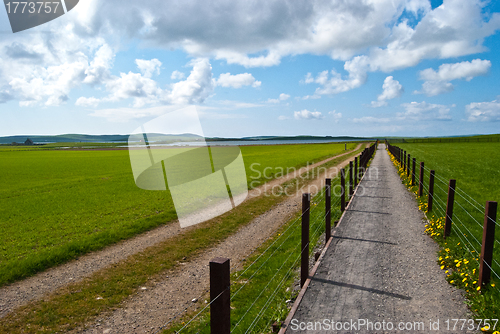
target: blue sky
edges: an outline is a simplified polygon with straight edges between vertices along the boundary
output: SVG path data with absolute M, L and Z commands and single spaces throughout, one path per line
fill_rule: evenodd
M 311 0 L 267 1 L 203 0 L 182 1 L 80 0 L 79 4 L 64 16 L 41 26 L 15 34 L 11 32 L 6 10 L 0 9 L 0 136 L 77 133 L 92 134 L 127 134 L 146 122 L 166 112 L 191 104 L 197 105 L 205 136 L 234 137 L 270 135 L 433 136 L 500 133 L 500 56 L 500 4 L 494 1 L 464 0 L 443 1 L 411 0 Z

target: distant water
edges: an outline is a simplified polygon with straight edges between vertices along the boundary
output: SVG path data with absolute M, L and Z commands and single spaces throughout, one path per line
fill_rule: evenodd
M 298 139 L 299 140 L 269 140 L 247 141 L 243 140 L 221 141 L 209 141 L 206 143 L 210 146 L 235 146 L 258 145 L 271 145 L 294 144 L 302 144 L 323 143 L 344 142 L 347 140 L 331 139 L 322 139 L 318 140 L 310 139 L 306 139 L 302 140 Z M 201 146 L 205 145 L 204 142 L 178 142 L 160 146 Z

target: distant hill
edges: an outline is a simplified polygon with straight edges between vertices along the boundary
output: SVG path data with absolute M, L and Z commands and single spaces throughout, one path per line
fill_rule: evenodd
M 49 136 L 25 135 L 21 135 L 0 137 L 0 144 L 23 143 L 29 138 L 36 143 L 102 143 L 127 142 L 129 135 L 96 135 L 74 134 L 64 134 L 62 135 Z M 346 141 L 367 140 L 373 138 L 342 136 L 335 137 L 329 136 L 312 136 L 303 135 L 299 136 L 261 136 L 238 138 L 229 138 L 207 137 L 205 141 L 230 141 L 237 140 L 250 141 L 273 140 L 335 140 Z M 198 141 L 203 139 L 203 137 L 192 134 L 166 135 L 153 133 L 148 135 L 149 142 L 166 143 L 189 141 Z
M 64 134 L 62 135 L 49 136 L 25 135 L 21 135 L 0 137 L 0 144 L 11 144 L 12 142 L 23 143 L 29 138 L 36 143 L 76 143 L 80 142 L 84 143 L 121 142 L 127 142 L 129 135 L 95 135 L 73 134 Z M 148 139 L 151 141 L 172 142 L 183 141 L 194 141 L 202 139 L 201 136 L 190 134 L 170 135 L 152 134 L 148 134 Z

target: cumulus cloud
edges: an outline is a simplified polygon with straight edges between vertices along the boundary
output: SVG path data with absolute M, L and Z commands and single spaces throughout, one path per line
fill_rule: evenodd
M 185 78 L 185 74 L 179 71 L 175 70 L 174 70 L 171 75 L 171 79 L 174 80 L 178 80 L 183 79 Z
M 162 64 L 158 59 L 146 60 L 140 59 L 136 59 L 136 63 L 140 71 L 146 78 L 150 78 L 155 74 L 159 75 L 160 73 L 160 68 Z
M 174 83 L 171 91 L 167 96 L 168 101 L 174 104 L 194 104 L 203 103 L 212 93 L 216 85 L 215 81 L 212 77 L 212 68 L 208 59 L 204 58 L 199 58 L 190 62 L 193 68 L 186 80 Z
M 422 93 L 428 96 L 433 96 L 452 91 L 454 88 L 450 81 L 458 79 L 464 79 L 468 81 L 472 80 L 474 77 L 488 74 L 491 67 L 491 62 L 488 60 L 475 59 L 469 62 L 467 61 L 451 64 L 442 64 L 437 71 L 430 68 L 424 70 L 419 73 L 420 79 L 425 81 L 422 86 L 422 91 L 415 93 Z
M 331 116 L 336 124 L 337 123 L 339 122 L 339 121 L 342 117 L 342 113 L 336 112 L 335 110 L 327 113 L 329 114 L 327 115 L 331 115 Z
M 377 97 L 377 101 L 372 101 L 371 103 L 372 107 L 379 107 L 387 105 L 387 100 L 393 99 L 399 97 L 403 94 L 404 90 L 403 86 L 396 80 L 394 80 L 393 76 L 388 76 L 384 81 L 382 88 L 383 88 L 383 92 Z
M 98 50 L 95 54 L 94 59 L 90 63 L 88 67 L 85 71 L 86 76 L 82 83 L 94 85 L 98 85 L 103 83 L 103 82 L 111 77 L 110 70 L 113 64 L 114 59 L 115 55 L 112 49 L 108 44 L 103 44 Z
M 212 77 L 212 67 L 207 59 L 202 58 L 193 60 L 188 64 L 194 67 L 186 80 L 180 81 L 172 85 L 170 90 L 160 88 L 157 82 L 150 77 L 153 73 L 158 71 L 162 63 L 154 59 L 150 61 L 136 61 L 138 66 L 142 73 L 120 73 L 120 76 L 114 76 L 106 81 L 105 86 L 108 95 L 102 99 L 81 97 L 76 101 L 76 105 L 88 107 L 97 107 L 98 104 L 104 102 L 118 102 L 130 99 L 133 99 L 133 107 L 137 108 L 141 108 L 147 105 L 170 104 L 179 105 L 203 103 L 208 96 L 212 93 L 215 86 L 215 81 Z
M 439 120 L 446 121 L 452 119 L 449 113 L 450 111 L 450 107 L 445 105 L 435 104 L 430 104 L 425 102 L 413 102 L 400 105 L 407 110 L 401 113 L 396 113 L 399 120 L 426 121 Z M 455 105 L 450 106 L 455 108 Z
M 305 83 L 316 83 L 322 86 L 317 88 L 314 95 L 316 96 L 327 95 L 333 95 L 351 90 L 351 89 L 358 88 L 366 82 L 367 74 L 367 65 L 364 58 L 356 58 L 352 61 L 349 61 L 344 64 L 344 69 L 348 74 L 347 78 L 343 79 L 341 75 L 334 70 L 331 70 L 331 72 L 325 71 L 320 72 L 314 79 L 309 72 L 306 76 L 304 80 Z
M 248 73 L 244 73 L 235 75 L 232 75 L 229 73 L 220 74 L 220 75 L 216 82 L 218 86 L 236 88 L 240 88 L 244 86 L 251 86 L 255 88 L 261 86 L 261 82 L 255 79 L 252 74 Z
M 294 117 L 296 120 L 307 119 L 305 120 L 318 119 L 322 119 L 323 117 L 322 113 L 317 111 L 312 112 L 306 109 L 302 109 L 304 110 L 294 112 Z
M 281 94 L 280 94 L 279 98 L 275 99 L 268 99 L 267 103 L 279 103 L 279 102 L 288 100 L 290 97 L 290 95 L 283 93 Z
M 277 66 L 284 56 L 309 53 L 329 56 L 337 60 L 347 61 L 360 54 L 366 54 L 371 67 L 387 72 L 415 65 L 423 59 L 456 57 L 484 51 L 483 40 L 494 33 L 500 26 L 500 17 L 497 13 L 489 14 L 482 10 L 487 2 L 479 0 L 444 0 L 443 5 L 432 10 L 428 0 L 335 1 L 311 0 L 283 1 L 279 0 L 234 1 L 218 0 L 208 2 L 200 0 L 177 2 L 174 7 L 171 1 L 153 0 L 140 4 L 132 0 L 92 0 L 86 12 L 83 5 L 75 17 L 78 30 L 87 34 L 108 32 L 146 40 L 148 44 L 165 48 L 181 48 L 195 57 L 212 57 L 248 67 Z M 118 5 L 121 11 L 115 11 Z
M 387 123 L 391 122 L 391 119 L 387 118 L 378 118 L 370 116 L 365 116 L 367 117 L 355 118 L 352 121 L 355 123 L 367 123 L 371 124 L 376 123 Z
M 500 121 L 500 101 L 495 100 L 491 102 L 477 102 L 471 103 L 466 106 L 466 113 L 468 116 L 468 121 L 473 122 L 496 122 Z
M 94 97 L 87 98 L 85 97 L 81 97 L 76 100 L 75 105 L 80 106 L 87 107 L 91 107 L 96 108 L 99 104 L 101 102 L 100 99 L 98 99 Z
M 80 3 L 71 13 L 72 20 L 54 20 L 44 26 L 51 36 L 36 31 L 0 40 L 0 87 L 7 86 L 11 95 L 23 105 L 58 105 L 66 101 L 72 89 L 81 84 L 100 85 L 111 79 L 110 70 L 121 42 L 140 41 L 145 47 L 172 50 L 183 50 L 196 59 L 221 59 L 230 64 L 239 64 L 246 67 L 278 66 L 284 56 L 305 54 L 324 55 L 344 62 L 345 73 L 334 70 L 304 78 L 306 83 L 319 85 L 312 97 L 337 94 L 359 87 L 365 83 L 368 73 L 375 71 L 389 72 L 414 66 L 425 59 L 444 59 L 465 56 L 485 51 L 484 40 L 500 30 L 500 14 L 486 11 L 487 0 L 444 0 L 442 5 L 432 10 L 428 0 L 388 0 L 346 1 L 300 0 L 291 1 L 273 0 L 239 1 L 215 0 L 210 2 L 199 0 L 175 2 L 160 0 L 150 0 L 140 4 L 132 0 L 88 0 Z M 184 81 L 160 100 L 185 101 L 203 101 L 213 89 L 214 85 L 211 77 L 195 89 L 193 79 Z M 451 90 L 449 80 L 433 81 L 433 85 L 424 83 L 423 92 L 434 94 Z M 70 80 L 59 80 L 49 74 L 58 72 L 57 66 L 74 69 Z M 148 70 L 144 66 L 140 70 L 143 78 L 149 78 L 157 72 L 159 67 Z M 197 98 L 191 99 L 183 95 L 188 86 Z M 175 75 L 176 81 L 185 79 Z

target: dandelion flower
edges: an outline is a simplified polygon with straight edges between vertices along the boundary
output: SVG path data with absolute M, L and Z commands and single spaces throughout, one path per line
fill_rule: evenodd
M 477 291 L 480 291 L 481 287 L 479 285 L 477 288 Z
M 495 284 L 493 283 L 492 282 L 491 287 L 495 287 Z
M 445 266 L 443 264 L 441 267 L 441 270 L 443 270 Z

